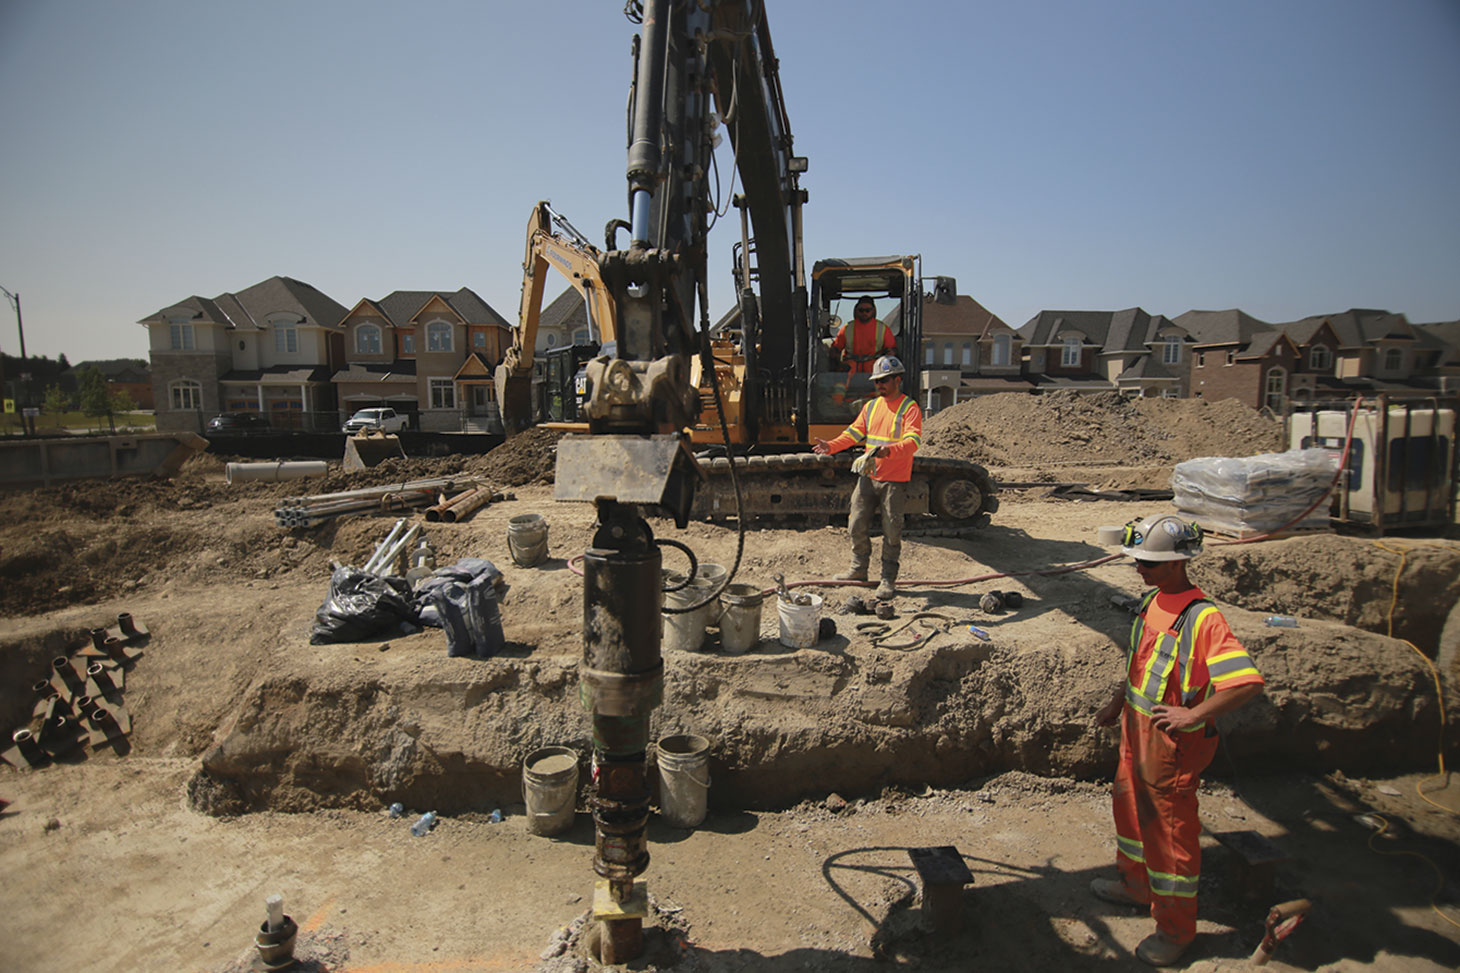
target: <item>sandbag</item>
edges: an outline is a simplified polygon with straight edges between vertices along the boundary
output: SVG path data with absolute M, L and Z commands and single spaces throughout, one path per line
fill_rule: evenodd
M 503 575 L 489 560 L 475 558 L 466 558 L 437 570 L 417 586 L 415 599 L 421 624 L 442 628 L 447 635 L 448 657 L 490 658 L 505 646 L 500 613 L 500 600 L 508 590 Z

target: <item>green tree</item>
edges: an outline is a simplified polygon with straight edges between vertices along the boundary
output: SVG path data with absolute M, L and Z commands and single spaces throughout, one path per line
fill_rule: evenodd
M 111 429 L 115 430 L 111 397 L 104 377 L 96 366 L 86 366 L 77 371 L 79 402 L 83 413 L 89 416 L 100 417 L 105 416 Z
M 51 385 L 46 389 L 42 405 L 44 412 L 52 416 L 57 416 L 71 409 L 71 402 L 69 397 L 59 385 Z

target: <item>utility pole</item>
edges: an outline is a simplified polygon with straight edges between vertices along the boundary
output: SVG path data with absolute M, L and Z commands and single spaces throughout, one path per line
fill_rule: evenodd
M 33 437 L 35 433 L 34 418 L 27 415 L 25 411 L 30 402 L 30 376 L 28 370 L 28 357 L 26 353 L 20 299 L 20 295 L 0 285 L 0 289 L 12 305 L 16 313 L 19 338 L 22 371 L 20 377 L 24 382 L 24 390 L 20 401 L 22 423 L 27 435 Z

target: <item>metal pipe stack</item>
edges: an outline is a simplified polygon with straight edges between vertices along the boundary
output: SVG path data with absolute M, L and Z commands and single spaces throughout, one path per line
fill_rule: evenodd
M 276 522 L 283 528 L 314 526 L 340 514 L 369 511 L 401 511 L 428 505 L 435 501 L 440 491 L 464 487 L 477 487 L 481 483 L 474 477 L 425 479 L 329 494 L 284 499 L 274 511 Z

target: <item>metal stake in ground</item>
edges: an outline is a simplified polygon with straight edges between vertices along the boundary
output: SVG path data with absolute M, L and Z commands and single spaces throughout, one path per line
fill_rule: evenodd
M 647 523 L 630 509 L 611 500 L 598 500 L 598 529 L 583 561 L 585 608 L 584 647 L 580 697 L 592 715 L 595 789 L 591 804 L 595 823 L 595 871 L 602 879 L 595 894 L 593 916 L 600 924 L 599 961 L 606 964 L 622 963 L 639 955 L 643 949 L 643 918 L 648 914 L 647 889 L 634 879 L 645 871 L 650 858 L 646 839 L 649 799 L 646 765 L 651 715 L 663 696 L 663 663 L 661 653 L 662 557 Z

